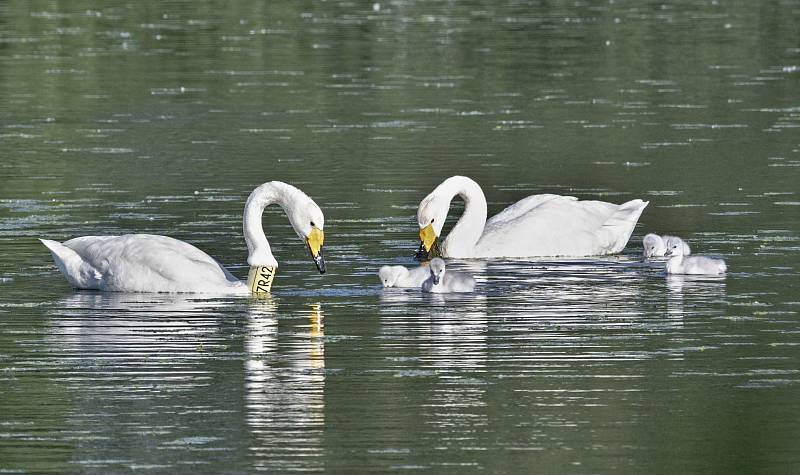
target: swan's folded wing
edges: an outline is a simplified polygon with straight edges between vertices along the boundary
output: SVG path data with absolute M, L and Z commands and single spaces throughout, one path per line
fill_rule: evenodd
M 509 206 L 486 221 L 485 230 L 502 227 L 511 222 L 519 218 L 524 216 L 536 208 L 544 204 L 553 200 L 562 200 L 577 201 L 577 198 L 569 196 L 563 196 L 552 194 L 540 194 L 527 197 Z
M 598 201 L 579 201 L 575 198 L 555 195 L 544 195 L 549 198 L 532 201 L 526 206 L 500 214 L 504 219 L 491 219 L 475 249 L 482 256 L 511 257 L 540 256 L 585 256 L 605 253 L 603 231 L 604 224 L 618 209 L 619 205 Z M 537 195 L 529 198 L 536 198 L 543 195 Z
M 89 236 L 73 239 L 65 243 L 89 262 L 103 274 L 110 290 L 132 290 L 149 291 L 153 289 L 166 291 L 187 289 L 193 286 L 201 291 L 207 282 L 218 282 L 223 279 L 235 284 L 238 280 L 207 254 L 188 243 L 164 236 L 138 234 L 119 236 Z
M 641 214 L 649 203 L 640 199 L 635 199 L 619 205 L 614 205 L 614 211 L 604 222 L 600 236 L 600 242 L 607 253 L 617 253 L 622 251 L 626 245 Z

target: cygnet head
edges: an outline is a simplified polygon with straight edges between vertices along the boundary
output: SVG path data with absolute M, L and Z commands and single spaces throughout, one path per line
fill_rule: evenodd
M 384 287 L 394 287 L 399 276 L 400 272 L 399 266 L 382 266 L 379 270 L 378 274 L 381 281 Z
M 435 258 L 430 261 L 429 268 L 434 284 L 438 285 L 445 273 L 445 261 L 440 258 Z
M 665 250 L 664 256 L 673 257 L 678 257 L 686 255 L 686 251 L 688 247 L 685 244 L 680 238 L 676 238 L 679 240 L 672 242 L 671 246 L 667 247 L 666 252 Z
M 663 238 L 665 245 L 665 249 L 670 249 L 676 246 L 682 247 L 682 255 L 690 255 L 691 251 L 689 245 L 683 240 L 679 237 L 675 236 L 664 236 Z
M 666 248 L 664 241 L 659 235 L 653 233 L 649 233 L 644 237 L 643 242 L 643 257 L 646 258 L 664 255 Z

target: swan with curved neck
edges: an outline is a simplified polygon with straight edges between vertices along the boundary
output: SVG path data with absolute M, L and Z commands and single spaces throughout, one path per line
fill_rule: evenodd
M 618 253 L 625 247 L 638 219 L 648 202 L 637 199 L 619 205 L 598 201 L 580 201 L 573 197 L 548 194 L 534 195 L 524 198 L 487 220 L 487 201 L 479 185 L 468 177 L 454 176 L 445 180 L 420 202 L 417 214 L 421 244 L 416 257 L 421 260 L 428 259 L 437 247 L 451 202 L 457 195 L 464 200 L 464 213 L 441 244 L 440 252 L 443 257 L 470 258 L 527 257 L 550 256 L 577 257 Z
M 57 266 L 74 288 L 128 292 L 234 293 L 243 294 L 269 291 L 278 264 L 272 253 L 261 223 L 263 209 L 272 204 L 277 204 L 285 211 L 295 232 L 305 243 L 319 272 L 324 274 L 326 267 L 322 251 L 324 219 L 323 213 L 313 200 L 300 190 L 283 182 L 273 181 L 258 186 L 247 199 L 243 219 L 243 230 L 248 249 L 247 263 L 252 267 L 247 283 L 240 281 L 209 255 L 188 243 L 165 236 L 144 234 L 132 234 L 117 236 L 87 236 L 75 238 L 63 243 L 44 239 L 40 241 L 50 249 Z

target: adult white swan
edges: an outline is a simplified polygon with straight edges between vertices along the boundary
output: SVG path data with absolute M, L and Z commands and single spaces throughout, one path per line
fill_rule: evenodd
M 142 234 L 131 234 L 119 236 L 87 236 L 75 238 L 63 243 L 44 239 L 40 239 L 50 250 L 57 266 L 74 288 L 129 292 L 174 292 L 247 294 L 251 292 L 268 291 L 277 265 L 261 224 L 263 209 L 273 203 L 282 207 L 297 235 L 304 240 L 320 273 L 324 273 L 326 268 L 322 252 L 324 215 L 315 202 L 299 189 L 280 181 L 272 181 L 261 185 L 250 194 L 244 209 L 243 228 L 248 250 L 248 262 L 251 267 L 251 275 L 248 284 L 240 281 L 209 255 L 188 243 L 165 236 Z M 263 277 L 263 287 L 255 288 Z
M 619 252 L 625 247 L 638 219 L 648 202 L 637 199 L 619 205 L 598 201 L 580 201 L 574 197 L 545 194 L 529 196 L 508 207 L 487 221 L 487 202 L 479 185 L 471 179 L 463 176 L 453 176 L 443 182 L 421 201 L 417 214 L 421 242 L 417 259 L 427 259 L 437 245 L 452 199 L 459 195 L 465 202 L 464 212 L 440 247 L 440 254 L 445 257 L 470 258 L 555 256 L 573 257 L 611 254 Z

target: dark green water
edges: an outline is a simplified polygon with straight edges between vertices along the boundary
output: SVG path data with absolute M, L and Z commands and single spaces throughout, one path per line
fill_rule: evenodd
M 800 1 L 426 2 L 370 2 L 26 2 L 0 3 L 0 472 L 77 472 L 250 473 L 258 470 L 579 473 L 792 472 L 800 465 L 800 292 Z M 435 185 L 454 173 L 471 176 L 483 186 L 492 213 L 529 194 L 547 192 L 620 202 L 637 197 L 651 201 L 624 254 L 610 258 L 563 261 L 454 262 L 453 266 L 474 274 L 480 286 L 474 295 L 440 298 L 380 288 L 375 272 L 383 263 L 409 264 L 417 244 L 416 205 Z M 319 276 L 281 212 L 269 209 L 263 222 L 280 267 L 272 298 L 265 300 L 76 292 L 61 278 L 38 237 L 62 240 L 83 235 L 137 232 L 164 234 L 194 243 L 244 279 L 248 267 L 240 220 L 244 201 L 253 187 L 270 180 L 288 181 L 305 190 L 325 211 L 327 275 Z M 679 234 L 699 253 L 725 257 L 730 271 L 725 279 L 666 278 L 662 262 L 641 263 L 641 237 L 648 232 Z

